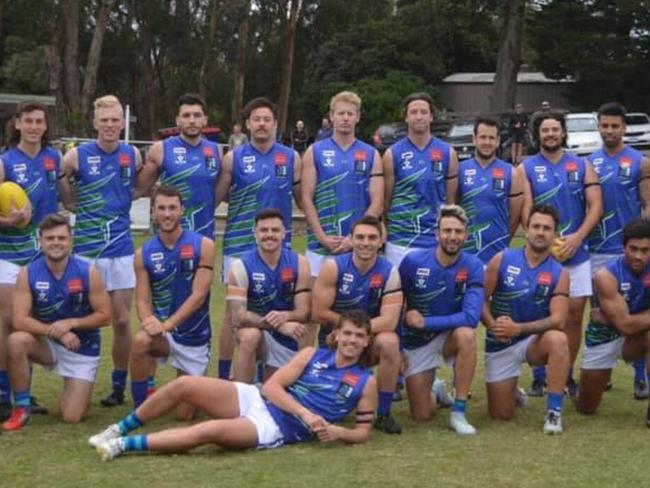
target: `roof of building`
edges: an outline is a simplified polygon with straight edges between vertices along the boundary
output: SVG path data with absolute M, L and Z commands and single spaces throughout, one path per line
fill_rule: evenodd
M 443 83 L 472 83 L 481 84 L 483 83 L 490 84 L 494 83 L 495 73 L 493 72 L 472 72 L 470 73 L 455 73 L 443 79 Z M 552 84 L 559 83 L 571 83 L 576 81 L 570 78 L 552 79 L 547 77 L 541 72 L 519 72 L 517 76 L 517 83 L 548 83 Z

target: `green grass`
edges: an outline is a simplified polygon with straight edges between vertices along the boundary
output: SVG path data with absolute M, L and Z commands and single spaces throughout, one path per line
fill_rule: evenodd
M 104 464 L 86 443 L 87 438 L 128 412 L 128 406 L 106 409 L 99 406 L 99 399 L 109 390 L 111 330 L 103 331 L 103 354 L 101 368 L 88 417 L 84 423 L 72 426 L 63 424 L 54 411 L 61 380 L 36 366 L 33 393 L 53 411 L 47 417 L 35 416 L 31 425 L 19 432 L 0 435 L 0 486 L 127 486 L 321 486 L 336 487 L 367 483 L 379 486 L 444 486 L 539 487 L 567 485 L 574 487 L 644 486 L 647 479 L 648 433 L 643 421 L 646 403 L 633 400 L 631 368 L 620 366 L 613 372 L 614 389 L 606 394 L 599 413 L 592 417 L 578 416 L 569 400 L 565 406 L 565 435 L 554 438 L 544 436 L 541 431 L 545 399 L 531 399 L 528 407 L 518 409 L 515 419 L 508 423 L 492 421 L 487 417 L 481 347 L 468 415 L 480 432 L 475 438 L 459 438 L 447 430 L 448 410 L 439 411 L 431 422 L 418 425 L 409 419 L 406 401 L 394 404 L 394 414 L 405 429 L 401 437 L 376 434 L 366 445 L 354 446 L 308 444 L 255 453 L 228 453 L 212 447 L 200 449 L 188 455 L 168 456 L 129 456 Z M 216 339 L 223 314 L 223 286 L 215 283 L 212 296 L 214 335 Z M 178 424 L 172 416 L 149 424 L 144 432 Z M 161 368 L 158 373 L 159 382 L 173 378 L 171 368 Z M 524 367 L 523 386 L 530 385 L 530 372 Z M 304 238 L 297 242 L 297 249 L 304 249 Z M 444 369 L 441 376 L 450 379 L 450 370 Z M 210 371 L 214 375 L 216 360 L 214 356 Z M 133 330 L 138 329 L 134 315 Z

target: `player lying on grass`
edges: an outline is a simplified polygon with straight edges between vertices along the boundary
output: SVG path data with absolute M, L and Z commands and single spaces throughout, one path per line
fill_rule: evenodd
M 362 443 L 369 439 L 377 400 L 376 382 L 365 365 L 368 358 L 370 342 L 370 320 L 363 311 L 350 311 L 345 313 L 330 337 L 335 349 L 309 347 L 300 351 L 265 383 L 260 392 L 255 386 L 212 378 L 183 376 L 163 387 L 150 397 L 137 409 L 115 424 L 89 439 L 89 444 L 97 449 L 104 460 L 110 460 L 129 451 L 162 452 L 172 453 L 185 452 L 204 444 L 214 444 L 227 449 L 238 450 L 257 447 L 267 448 L 315 439 L 325 442 L 340 440 L 349 443 Z M 126 435 L 148 422 L 169 412 L 183 401 L 205 412 L 214 418 L 191 426 L 165 430 L 151 435 Z M 356 423 L 351 429 L 333 424 L 342 420 L 356 407 Z

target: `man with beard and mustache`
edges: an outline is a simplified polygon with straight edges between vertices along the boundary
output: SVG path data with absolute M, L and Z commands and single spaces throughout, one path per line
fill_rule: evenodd
M 466 405 L 476 365 L 476 328 L 480 319 L 483 300 L 483 264 L 479 259 L 461 250 L 466 238 L 468 219 L 464 210 L 459 205 L 441 205 L 436 231 L 438 244 L 434 249 L 424 249 L 411 252 L 405 256 L 399 268 L 406 304 L 404 319 L 399 330 L 402 347 L 408 362 L 405 374 L 411 416 L 416 420 L 423 421 L 430 419 L 436 408 L 435 398 L 430 393 L 437 369 L 443 361 L 453 363 L 454 368 L 455 398 L 450 416 L 450 428 L 460 435 L 474 435 L 477 431 L 466 419 Z
M 183 205 L 181 193 L 176 187 L 162 186 L 156 190 L 152 203 L 157 234 L 140 248 L 135 254 L 136 290 L 136 311 L 142 327 L 133 338 L 130 366 L 132 379 L 131 388 L 134 404 L 136 409 L 151 392 L 150 388 L 157 360 L 168 363 L 177 370 L 178 375 L 202 376 L 207 369 L 210 358 L 211 323 L 209 313 L 210 288 L 213 276 L 214 254 L 214 244 L 212 240 L 195 232 L 182 228 Z M 179 417 L 191 418 L 194 412 L 189 408 L 179 408 Z
M 267 378 L 276 370 L 284 365 L 302 348 L 309 345 L 304 341 L 313 335 L 308 334 L 311 303 L 309 286 L 310 272 L 306 258 L 284 247 L 285 229 L 282 212 L 276 209 L 264 209 L 256 215 L 254 232 L 257 248 L 236 259 L 230 268 L 227 298 L 232 315 L 238 346 L 233 366 L 233 380 L 248 383 L 253 382 L 255 358 L 261 347 L 265 346 L 265 358 L 264 371 Z
M 109 324 L 111 317 L 110 299 L 96 268 L 71 254 L 72 242 L 71 228 L 67 218 L 51 213 L 43 219 L 39 227 L 39 243 L 43 254 L 19 270 L 13 302 L 13 332 L 8 338 L 9 360 L 9 370 L 15 406 L 11 416 L 2 426 L 3 430 L 11 431 L 20 430 L 31 418 L 30 391 L 30 362 L 41 364 L 48 368 L 53 368 L 65 381 L 59 401 L 60 412 L 65 422 L 76 423 L 81 421 L 90 404 L 90 398 L 100 360 L 100 328 Z
M 276 142 L 275 137 L 277 130 L 277 106 L 266 98 L 260 97 L 252 100 L 244 107 L 243 114 L 251 141 L 225 154 L 219 184 L 229 196 L 228 212 L 224 237 L 222 281 L 227 283 L 231 266 L 234 260 L 255 249 L 256 244 L 253 231 L 255 227 L 255 216 L 260 208 L 275 208 L 281 212 L 285 230 L 284 247 L 291 248 L 292 210 L 292 197 L 299 207 L 301 163 L 300 157 L 294 150 Z M 220 331 L 219 348 L 218 378 L 229 379 L 235 343 L 231 320 L 230 302 L 227 301 L 223 324 Z
M 386 257 L 393 265 L 398 266 L 405 255 L 412 250 L 435 247 L 436 243 L 435 236 L 435 227 L 439 206 L 445 203 L 454 203 L 457 190 L 457 178 L 458 162 L 455 150 L 449 145 L 433 136 L 431 130 L 435 108 L 433 100 L 427 93 L 412 93 L 404 99 L 404 118 L 409 130 L 407 136 L 393 144 L 383 155 L 384 182 L 384 204 L 388 221 L 386 251 Z
M 512 166 L 496 157 L 496 151 L 499 146 L 498 124 L 496 120 L 481 116 L 475 121 L 473 140 L 476 148 L 474 158 L 461 163 L 459 168 L 458 201 L 469 217 L 468 237 L 463 250 L 475 255 L 486 265 L 495 254 L 507 248 L 510 241 L 519 224 L 521 208 L 523 203 L 522 174 L 513 170 Z
M 74 253 L 94 264 L 100 273 L 111 298 L 113 322 L 113 342 L 112 346 L 113 370 L 111 376 L 112 390 L 100 403 L 107 408 L 123 404 L 131 344 L 130 313 L 135 277 L 133 268 L 134 248 L 130 227 L 130 210 L 134 193 L 136 174 L 141 166 L 141 154 L 135 147 L 119 141 L 125 123 L 123 106 L 115 95 L 106 95 L 95 100 L 93 125 L 97 132 L 97 139 L 81 145 L 68 151 L 63 158 L 62 170 L 65 175 L 61 180 L 61 195 L 64 207 L 75 214 Z
M 623 254 L 622 230 L 626 223 L 650 211 L 650 160 L 640 152 L 624 144 L 623 139 L 626 128 L 625 120 L 626 110 L 621 104 L 614 102 L 602 104 L 598 112 L 599 129 L 603 142 L 603 147 L 588 157 L 600 179 L 603 196 L 603 216 L 588 238 L 593 274 L 609 261 Z M 648 385 L 646 375 L 646 366 L 643 358 L 635 363 L 634 396 L 638 399 L 648 398 Z M 597 308 L 597 303 L 593 302 L 591 309 Z
M 507 249 L 495 255 L 488 264 L 485 277 L 485 301 L 483 305 L 482 320 L 487 329 L 485 345 L 485 373 L 488 398 L 488 411 L 491 417 L 500 420 L 509 420 L 514 416 L 517 383 L 523 361 L 537 366 L 548 365 L 548 386 L 547 409 L 543 431 L 547 434 L 562 434 L 561 414 L 566 380 L 569 367 L 569 354 L 567 336 L 562 332 L 568 311 L 568 299 L 569 279 L 568 273 L 551 255 L 550 249 L 556 235 L 559 218 L 557 210 L 550 205 L 539 204 L 531 209 L 527 223 L 525 247 L 517 249 Z
M 202 132 L 208 123 L 206 103 L 199 95 L 188 93 L 180 96 L 177 102 L 178 111 L 175 122 L 181 134 L 154 143 L 147 152 L 144 166 L 137 176 L 136 189 L 136 197 L 145 194 L 160 176 L 160 184 L 178 187 L 183 197 L 184 213 L 182 223 L 184 229 L 191 230 L 214 240 L 214 218 L 215 208 L 224 196 L 217 191 L 217 183 L 221 168 L 221 161 L 218 145 L 204 138 Z
M 387 259 L 377 255 L 383 242 L 381 222 L 375 217 L 366 215 L 353 224 L 351 230 L 352 252 L 338 255 L 326 259 L 314 284 L 313 295 L 313 318 L 321 324 L 318 339 L 321 346 L 325 344 L 328 335 L 341 319 L 341 314 L 348 310 L 362 309 L 371 317 L 372 335 L 372 352 L 374 361 L 378 362 L 377 379 L 379 398 L 375 428 L 389 434 L 401 434 L 401 428 L 391 415 L 391 404 L 395 390 L 401 363 L 399 340 L 396 331 L 403 302 L 403 298 L 398 271 Z
M 569 340 L 570 362 L 571 367 L 567 382 L 567 391 L 572 396 L 576 396 L 578 385 L 573 378 L 573 366 L 580 347 L 584 310 L 587 299 L 592 293 L 591 269 L 587 245 L 587 237 L 602 216 L 602 197 L 598 176 L 589 162 L 564 150 L 567 135 L 564 115 L 554 112 L 550 112 L 537 118 L 533 130 L 539 153 L 529 158 L 516 169 L 523 175 L 524 187 L 524 203 L 522 211 L 522 223 L 525 228 L 533 204 L 544 203 L 554 206 L 560 213 L 558 232 L 561 238 L 556 239 L 553 254 L 561 262 L 570 275 L 569 312 L 564 330 Z M 528 393 L 533 396 L 542 396 L 546 385 L 545 369 L 535 367 L 533 384 Z
M 650 222 L 646 219 L 636 219 L 627 224 L 623 230 L 623 255 L 607 262 L 595 275 L 594 284 L 599 303 L 599 309 L 593 313 L 586 332 L 585 347 L 583 351 L 579 395 L 576 407 L 580 413 L 595 414 L 613 369 L 620 356 L 626 361 L 634 361 L 644 357 L 647 362 L 650 351 L 650 315 L 647 311 L 650 307 Z M 650 429 L 650 404 L 646 416 L 647 425 Z

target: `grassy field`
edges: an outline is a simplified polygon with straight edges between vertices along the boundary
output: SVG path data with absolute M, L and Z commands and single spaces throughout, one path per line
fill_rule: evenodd
M 578 416 L 569 400 L 564 408 L 565 435 L 552 438 L 541 433 L 545 399 L 532 399 L 527 407 L 519 409 L 514 420 L 505 424 L 487 418 L 481 349 L 468 415 L 480 432 L 475 438 L 459 438 L 447 429 L 448 410 L 441 410 L 428 424 L 416 424 L 409 419 L 406 401 L 394 403 L 394 413 L 404 428 L 402 436 L 390 436 L 378 433 L 365 445 L 355 446 L 309 444 L 255 453 L 228 453 L 209 446 L 187 455 L 169 456 L 130 456 L 104 464 L 86 442 L 87 438 L 129 411 L 128 405 L 109 410 L 99 406 L 99 399 L 109 390 L 111 330 L 103 331 L 103 360 L 89 415 L 84 423 L 72 426 L 61 423 L 55 411 L 56 399 L 62 383 L 57 377 L 36 366 L 33 393 L 52 410 L 49 416 L 35 416 L 31 424 L 20 432 L 0 435 L 0 487 L 25 486 L 140 486 L 277 486 L 344 487 L 367 482 L 372 485 L 404 487 L 433 485 L 455 487 L 478 486 L 503 487 L 540 487 L 566 485 L 574 487 L 644 486 L 648 476 L 646 469 L 649 435 L 643 421 L 646 403 L 633 400 L 631 368 L 619 366 L 614 373 L 614 389 L 606 394 L 599 413 L 593 417 Z M 212 296 L 214 334 L 216 338 L 223 311 L 223 287 L 215 283 Z M 178 424 L 171 416 L 146 426 L 150 431 Z M 168 367 L 158 372 L 158 382 L 171 380 L 173 373 Z M 525 368 L 522 384 L 529 386 L 531 373 Z M 450 371 L 445 369 L 440 376 L 450 379 Z M 214 357 L 209 373 L 214 374 L 216 362 Z M 297 247 L 305 247 L 302 238 Z M 138 328 L 134 316 L 133 329 Z

